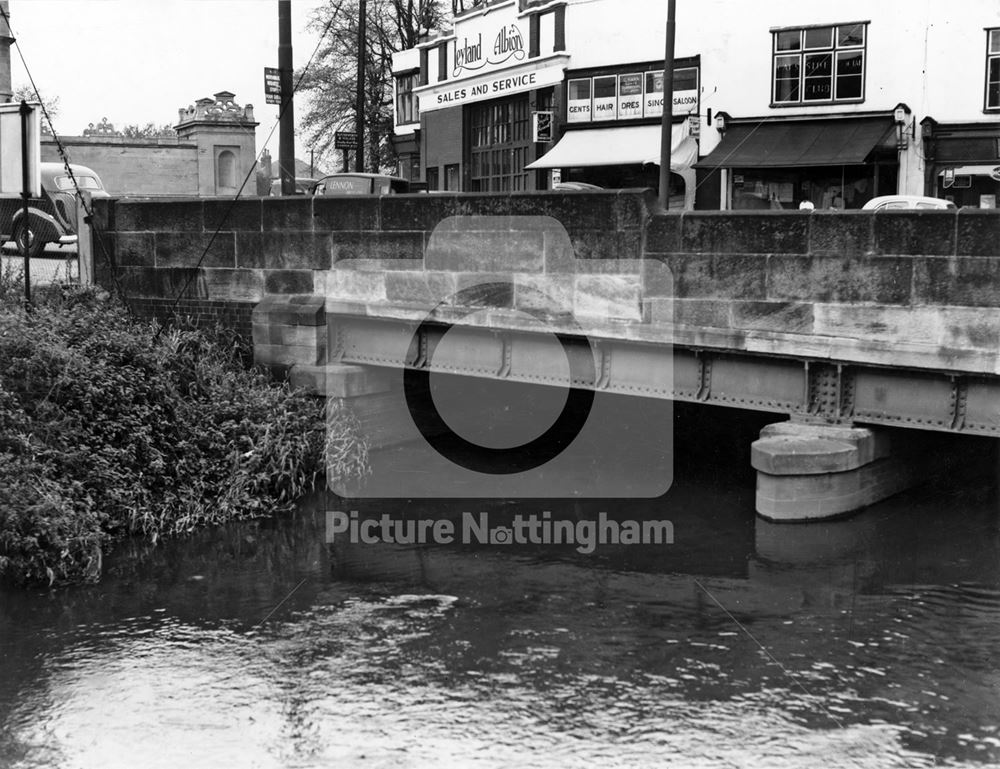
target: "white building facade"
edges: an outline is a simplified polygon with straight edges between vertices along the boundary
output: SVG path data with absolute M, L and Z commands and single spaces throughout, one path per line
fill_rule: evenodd
M 672 195 L 687 208 L 791 208 L 808 199 L 818 208 L 858 208 L 872 196 L 899 192 L 951 198 L 959 205 L 992 206 L 1000 189 L 1000 1 L 968 0 L 949 4 L 905 2 L 901 0 L 843 0 L 835 6 L 791 0 L 679 0 L 676 31 Z M 409 172 L 437 189 L 484 190 L 546 189 L 557 179 L 584 181 L 608 187 L 651 186 L 657 183 L 666 2 L 662 0 L 500 0 L 458 10 L 452 31 L 397 56 L 397 148 L 409 148 Z M 400 112 L 400 97 L 414 101 L 412 110 Z

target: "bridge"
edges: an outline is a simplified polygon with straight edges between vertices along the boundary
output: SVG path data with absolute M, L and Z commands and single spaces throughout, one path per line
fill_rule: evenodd
M 114 200 L 98 204 L 95 232 L 98 281 L 117 282 L 138 312 L 161 317 L 173 307 L 202 321 L 222 319 L 253 337 L 256 360 L 318 393 L 350 403 L 378 445 L 416 437 L 392 371 L 429 372 L 770 412 L 777 418 L 753 445 L 752 462 L 758 473 L 757 511 L 770 520 L 799 520 L 842 515 L 905 488 L 924 474 L 932 432 L 1000 437 L 1000 212 L 978 210 L 882 212 L 657 212 L 654 199 L 641 190 L 579 194 L 541 193 L 510 195 L 445 194 L 377 197 L 225 200 Z

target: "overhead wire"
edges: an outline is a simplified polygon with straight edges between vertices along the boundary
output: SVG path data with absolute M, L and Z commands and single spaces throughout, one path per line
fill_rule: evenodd
M 87 220 L 93 230 L 97 231 L 98 237 L 93 239 L 100 243 L 100 248 L 107 264 L 110 268 L 111 278 L 115 289 L 120 297 L 125 297 L 119 281 L 117 267 L 112 256 L 108 252 L 105 239 L 102 235 L 101 229 L 95 220 L 91 203 L 87 195 L 83 195 L 77 182 L 64 146 L 56 130 L 49 111 L 41 97 L 39 90 L 19 44 L 11 26 L 8 12 L 0 4 L 0 13 L 10 33 L 12 43 L 15 47 L 32 89 L 37 99 L 43 116 L 56 143 L 57 149 L 67 174 L 73 186 L 77 198 L 83 205 Z
M 261 152 L 256 155 L 255 162 L 248 170 L 239 188 L 219 221 L 195 265 L 190 270 L 186 280 L 170 306 L 168 314 L 172 315 L 176 313 L 179 302 L 186 292 L 241 197 L 260 160 L 292 99 L 312 66 L 323 43 L 346 0 L 340 0 L 332 11 L 311 55 L 294 84 L 289 98 L 283 101 L 278 116 L 267 135 Z M 58 152 L 78 198 L 82 203 L 90 225 L 100 237 L 95 238 L 109 267 L 116 292 L 124 299 L 125 295 L 119 280 L 117 266 L 112 255 L 108 252 L 105 239 L 94 217 L 92 205 L 81 191 L 71 167 L 65 148 L 56 130 L 50 114 L 41 97 L 40 92 L 11 26 L 8 12 L 0 4 L 0 14 L 10 30 L 11 37 L 48 127 L 56 143 Z M 154 338 L 154 342 L 158 339 L 163 329 L 162 325 Z

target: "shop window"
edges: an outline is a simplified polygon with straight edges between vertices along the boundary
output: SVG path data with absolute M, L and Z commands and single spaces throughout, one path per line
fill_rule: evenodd
M 1000 110 L 1000 29 L 990 29 L 988 33 L 986 79 L 986 110 Z
M 471 190 L 488 192 L 528 190 L 528 172 L 523 168 L 529 162 L 528 154 L 531 141 L 530 122 L 530 108 L 527 95 L 506 100 L 474 105 L 470 109 L 471 126 L 470 169 Z
M 419 122 L 419 113 L 417 97 L 413 90 L 419 85 L 420 72 L 414 72 L 401 75 L 396 77 L 396 124 L 401 125 L 410 124 Z
M 772 101 L 773 105 L 785 105 L 810 103 L 855 102 L 864 101 L 864 88 L 867 22 L 828 26 L 777 30 L 773 32 Z

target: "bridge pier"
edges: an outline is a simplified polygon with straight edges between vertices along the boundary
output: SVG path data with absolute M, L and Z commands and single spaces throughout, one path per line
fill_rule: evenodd
M 827 519 L 849 514 L 913 486 L 925 477 L 932 455 L 924 450 L 924 441 L 914 437 L 907 438 L 906 445 L 893 445 L 891 431 L 875 428 L 811 423 L 793 420 L 766 426 L 752 446 L 751 462 L 757 473 L 756 511 L 766 520 L 778 522 L 801 522 Z

